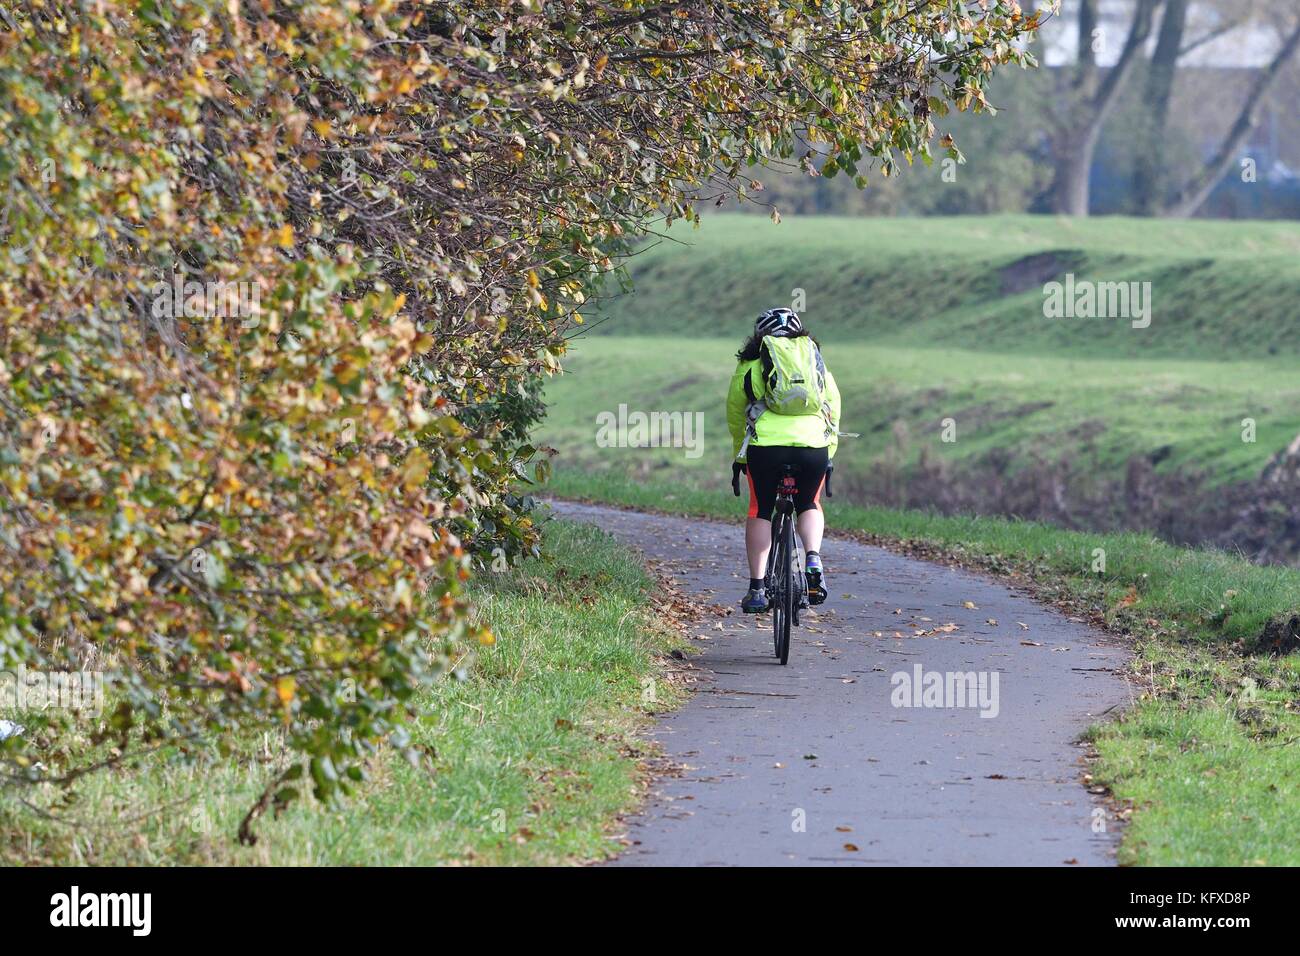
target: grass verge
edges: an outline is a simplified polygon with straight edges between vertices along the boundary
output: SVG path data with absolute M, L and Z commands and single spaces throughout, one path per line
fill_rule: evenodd
M 463 662 L 464 679 L 441 681 L 422 700 L 413 736 L 431 760 L 428 767 L 414 767 L 386 751 L 371 762 L 369 780 L 356 797 L 335 809 L 304 806 L 258 823 L 258 845 L 244 849 L 233 834 L 280 758 L 275 740 L 252 742 L 241 757 L 196 765 L 160 759 L 131 769 L 91 775 L 67 790 L 0 790 L 0 861 L 7 863 L 81 864 L 310 865 L 561 864 L 603 857 L 617 847 L 610 830 L 618 815 L 636 806 L 642 784 L 634 733 L 650 711 L 671 708 L 679 693 L 658 662 L 680 639 L 647 612 L 651 578 L 630 552 L 593 527 L 558 521 L 547 525 L 547 555 L 516 571 L 486 576 L 477 586 L 477 606 L 498 639 Z M 655 688 L 654 703 L 645 703 L 647 685 Z
M 1081 474 L 1121 477 L 1131 457 L 1149 459 L 1158 473 L 1205 474 L 1211 484 L 1256 479 L 1271 459 L 1300 433 L 1300 384 L 1290 372 L 1295 359 L 1270 358 L 1210 360 L 1022 355 L 931 344 L 923 348 L 847 340 L 827 346 L 826 355 L 844 400 L 841 427 L 862 437 L 841 442 L 839 453 L 846 477 L 914 467 L 924 460 L 949 467 L 955 479 L 995 455 L 1012 473 L 1037 463 L 1069 460 Z M 630 410 L 696 413 L 701 417 L 689 436 L 697 445 L 687 457 L 676 447 L 630 449 L 639 468 L 668 467 L 726 475 L 731 447 L 722 403 L 748 319 L 741 312 L 734 339 L 691 336 L 689 350 L 669 336 L 584 336 L 572 343 L 565 374 L 547 383 L 548 417 L 540 429 L 539 440 L 561 449 L 574 463 L 608 466 L 611 449 L 596 446 L 597 414 L 625 404 Z M 1254 422 L 1253 441 L 1243 441 L 1244 419 Z M 950 419 L 956 441 L 942 439 Z
M 1266 622 L 1300 611 L 1300 569 L 1258 566 L 1222 552 L 1174 547 L 1147 535 L 1073 533 L 1038 523 L 979 517 L 946 517 L 919 512 L 851 506 L 827 501 L 828 526 L 928 558 L 953 562 L 1002 576 L 1130 640 L 1134 651 L 1131 667 L 1134 701 L 1125 713 L 1089 732 L 1101 758 L 1093 768 L 1094 783 L 1108 787 L 1127 821 L 1119 861 L 1144 865 L 1300 865 L 1300 654 L 1268 656 L 1249 653 Z M 731 495 L 653 480 L 628 481 L 615 475 L 560 470 L 550 486 L 557 495 L 701 516 L 738 518 L 742 508 Z M 1093 569 L 1102 554 L 1105 570 Z

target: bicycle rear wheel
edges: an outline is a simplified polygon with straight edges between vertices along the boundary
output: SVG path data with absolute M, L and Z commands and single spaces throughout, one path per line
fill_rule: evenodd
M 788 623 L 786 619 L 786 605 L 784 600 L 782 568 L 788 563 L 783 553 L 785 542 L 784 525 L 788 519 L 779 513 L 773 523 L 773 544 L 768 564 L 769 594 L 771 605 L 773 625 L 774 653 L 778 660 L 782 654 L 782 633 L 788 630 Z
M 786 665 L 789 658 L 791 622 L 796 612 L 797 600 L 793 577 L 794 545 L 794 531 L 792 518 L 785 514 L 782 518 L 780 557 L 780 562 L 776 566 L 780 599 L 779 626 L 774 624 L 774 630 L 776 655 L 782 665 Z M 779 613 L 774 608 L 774 623 Z

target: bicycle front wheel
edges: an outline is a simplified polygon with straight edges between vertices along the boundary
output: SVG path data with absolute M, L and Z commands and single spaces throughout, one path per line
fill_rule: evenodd
M 774 654 L 779 660 L 782 655 L 783 633 L 788 633 L 788 623 L 783 589 L 784 577 L 782 570 L 789 562 L 784 553 L 785 539 L 784 526 L 788 519 L 783 515 L 778 515 L 773 524 L 773 544 L 768 564 L 770 585 L 769 592 L 772 614 L 774 646 Z
M 797 608 L 797 599 L 793 577 L 794 545 L 794 533 L 793 522 L 790 516 L 785 515 L 782 524 L 782 542 L 780 562 L 776 567 L 779 584 L 781 610 L 780 614 L 781 624 L 776 636 L 776 655 L 782 665 L 786 665 L 789 657 L 791 624 Z

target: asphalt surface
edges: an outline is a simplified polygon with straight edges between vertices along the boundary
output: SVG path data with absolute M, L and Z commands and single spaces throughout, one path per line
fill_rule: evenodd
M 642 814 L 627 821 L 627 848 L 614 865 L 1113 865 L 1116 827 L 1082 782 L 1084 749 L 1077 738 L 1103 714 L 1131 700 L 1126 682 L 1115 673 L 1127 656 L 1114 639 L 987 578 L 832 537 L 823 546 L 832 596 L 794 631 L 789 665 L 782 667 L 773 656 L 770 616 L 741 616 L 737 604 L 747 586 L 741 525 L 556 502 L 558 515 L 595 524 L 663 563 L 686 591 L 736 611 L 713 614 L 692 628 L 703 654 L 691 659 L 701 684 L 686 706 L 661 718 L 651 734 L 678 770 L 659 779 Z M 905 706 L 904 691 L 916 684 L 916 665 L 922 667 L 917 706 Z M 974 673 L 976 693 L 958 694 L 958 676 Z M 933 689 L 939 679 L 952 690 L 947 696 Z

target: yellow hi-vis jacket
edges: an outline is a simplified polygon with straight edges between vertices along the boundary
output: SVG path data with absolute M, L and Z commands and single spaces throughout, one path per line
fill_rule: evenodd
M 837 434 L 840 418 L 840 395 L 833 376 L 827 368 L 825 378 L 825 399 L 824 414 L 784 415 L 765 409 L 754 422 L 754 432 L 749 441 L 749 445 L 767 446 L 826 447 L 832 459 L 839 444 Z M 748 423 L 751 395 L 761 401 L 763 394 L 761 359 L 740 362 L 731 380 L 727 398 L 727 423 L 733 442 L 733 455 L 736 461 L 746 462 L 746 455 L 742 453 Z M 747 378 L 751 389 L 745 391 Z

